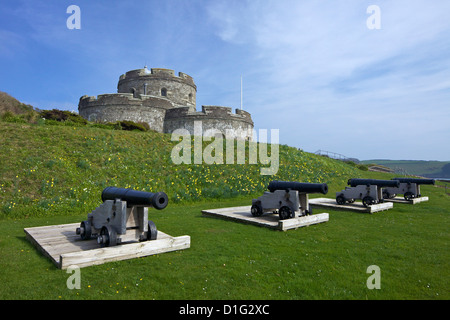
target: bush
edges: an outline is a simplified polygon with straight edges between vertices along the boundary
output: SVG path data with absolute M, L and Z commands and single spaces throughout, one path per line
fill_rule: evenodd
M 86 125 L 88 123 L 86 119 L 85 119 L 79 115 L 69 111 L 54 109 L 50 110 L 42 110 L 39 115 L 43 118 L 50 120 L 55 120 L 61 122 L 69 121 L 78 124 Z
M 357 168 L 363 171 L 368 171 L 368 166 L 363 164 L 360 164 L 356 166 Z
M 144 131 L 144 132 L 149 130 L 141 123 L 136 123 L 132 121 L 124 120 L 125 121 L 120 121 L 119 123 L 122 128 L 122 130 L 126 130 L 130 131 L 135 130 Z M 148 124 L 147 125 L 148 127 Z

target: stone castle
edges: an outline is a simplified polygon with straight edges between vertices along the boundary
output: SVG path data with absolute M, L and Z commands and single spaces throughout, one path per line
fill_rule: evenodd
M 192 77 L 180 71 L 177 77 L 173 70 L 158 68 L 131 70 L 120 76 L 117 93 L 103 94 L 93 97 L 85 95 L 80 98 L 78 109 L 81 116 L 89 121 L 110 122 L 125 120 L 137 122 L 145 122 L 149 124 L 150 129 L 163 133 L 171 133 L 175 130 L 180 128 L 188 130 L 190 134 L 194 135 L 194 122 L 201 121 L 202 135 L 214 135 L 213 130 L 219 131 L 224 135 L 230 136 L 240 140 L 252 140 L 253 129 L 254 125 L 250 113 L 237 108 L 234 114 L 231 108 L 220 106 L 203 106 L 201 111 L 196 111 L 196 94 L 197 88 Z

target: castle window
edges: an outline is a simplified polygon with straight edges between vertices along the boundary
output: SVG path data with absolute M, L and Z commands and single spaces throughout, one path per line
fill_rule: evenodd
M 167 89 L 166 88 L 162 88 L 161 91 L 161 96 L 167 96 Z
M 193 96 L 191 92 L 188 97 L 188 98 L 191 103 L 193 99 L 192 100 Z

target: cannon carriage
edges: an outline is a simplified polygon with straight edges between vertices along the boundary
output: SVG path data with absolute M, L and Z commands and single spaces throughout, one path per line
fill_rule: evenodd
M 103 191 L 101 196 L 103 203 L 89 214 L 86 220 L 81 222 L 80 227 L 76 228 L 76 233 L 80 236 L 82 240 L 88 240 L 96 237 L 99 245 L 103 247 L 114 246 L 125 242 L 153 240 L 157 239 L 157 228 L 153 221 L 148 220 L 148 208 L 154 208 L 160 210 L 164 209 L 168 203 L 168 196 L 163 192 L 153 193 L 121 188 L 111 187 L 107 187 Z
M 357 199 L 362 199 L 362 204 L 366 207 L 383 202 L 383 188 L 388 187 L 399 187 L 400 182 L 396 180 L 388 180 L 366 179 L 349 179 L 347 183 L 350 187 L 347 187 L 343 190 L 336 192 L 336 200 L 337 204 L 342 205 L 346 203 L 353 203 Z
M 326 194 L 328 191 L 328 184 L 306 183 L 283 181 L 271 181 L 268 186 L 268 190 L 262 196 L 252 200 L 251 214 L 256 217 L 261 216 L 264 212 L 278 213 L 280 220 L 284 220 L 298 216 L 302 216 L 311 214 L 312 210 L 309 204 L 308 197 L 308 193 L 319 193 Z
M 395 187 L 387 187 L 383 189 L 383 199 L 392 199 L 398 194 L 403 194 L 405 199 L 409 201 L 416 198 L 421 197 L 420 185 L 424 184 L 431 185 L 436 184 L 434 179 L 410 178 L 394 178 L 391 180 L 395 180 L 400 182 L 399 186 Z

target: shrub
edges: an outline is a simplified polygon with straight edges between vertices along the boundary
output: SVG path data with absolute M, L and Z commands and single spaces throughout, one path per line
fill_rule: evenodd
M 50 110 L 42 110 L 39 115 L 43 118 L 50 120 L 55 120 L 60 122 L 69 121 L 75 123 L 84 125 L 88 123 L 86 119 L 85 119 L 79 115 L 69 111 L 54 109 Z
M 129 131 L 136 130 L 143 131 L 147 131 L 148 129 L 141 124 L 143 123 L 136 123 L 132 121 L 124 120 L 125 121 L 120 121 L 119 123 L 123 130 L 127 130 Z
M 148 123 L 146 122 L 140 122 L 136 123 L 144 127 L 145 129 L 145 131 L 149 131 L 150 129 L 150 127 Z

